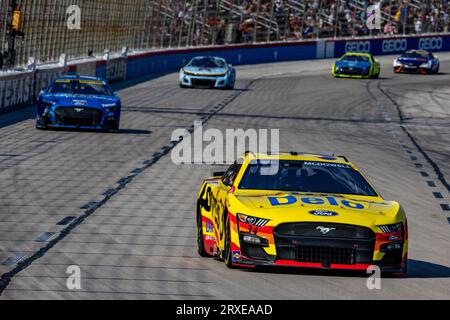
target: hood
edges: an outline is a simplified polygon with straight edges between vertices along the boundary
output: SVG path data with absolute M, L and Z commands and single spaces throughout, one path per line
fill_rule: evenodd
M 258 194 L 250 195 L 237 192 L 230 200 L 230 209 L 234 212 L 244 213 L 250 215 L 254 214 L 258 217 L 272 220 L 276 222 L 278 219 L 283 222 L 324 222 L 348 224 L 352 224 L 370 227 L 377 225 L 389 224 L 398 217 L 401 222 L 401 209 L 398 203 L 389 201 L 385 201 L 379 198 L 355 196 L 331 195 L 323 195 L 300 193 L 292 193 L 284 192 L 269 194 Z
M 184 69 L 186 72 L 193 73 L 199 75 L 211 75 L 224 74 L 228 72 L 228 68 L 206 68 L 190 66 L 186 66 L 188 67 L 184 67 Z
M 397 60 L 400 62 L 404 64 L 408 64 L 412 65 L 419 66 L 423 64 L 428 62 L 429 60 L 425 58 L 419 58 L 405 57 L 401 57 Z
M 60 106 L 90 107 L 91 108 L 103 108 L 103 104 L 116 104 L 120 103 L 120 99 L 116 96 L 112 95 L 111 96 L 97 95 L 88 95 L 66 94 L 45 94 L 40 97 L 43 101 L 55 103 L 55 105 Z
M 342 60 L 344 61 L 337 61 L 336 64 L 337 67 L 343 67 L 360 68 L 369 68 L 371 67 L 371 63 L 370 62 L 366 62 L 352 61 Z

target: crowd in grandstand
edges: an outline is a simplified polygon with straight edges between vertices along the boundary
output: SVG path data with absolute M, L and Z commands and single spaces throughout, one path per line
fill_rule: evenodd
M 177 33 L 186 20 L 194 20 L 198 22 L 192 33 L 192 45 L 200 44 L 202 28 L 209 28 L 215 31 L 215 43 L 225 43 L 226 27 L 232 23 L 234 27 L 234 36 L 231 42 L 251 42 L 257 40 L 279 40 L 306 39 L 320 37 L 341 37 L 375 35 L 382 34 L 387 35 L 438 32 L 448 32 L 449 14 L 448 0 L 351 0 L 226 0 L 222 1 L 210 0 L 206 2 L 201 1 L 178 0 L 174 1 L 162 0 L 176 15 L 176 21 L 169 26 L 168 32 Z M 381 12 L 381 29 L 370 30 L 367 25 L 369 6 L 377 6 Z

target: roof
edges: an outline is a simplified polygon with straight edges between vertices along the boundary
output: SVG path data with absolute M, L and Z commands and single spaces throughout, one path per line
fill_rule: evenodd
M 347 55 L 364 56 L 368 57 L 373 56 L 369 53 L 355 52 L 347 52 L 344 55 L 344 56 Z
M 56 79 L 62 79 L 75 80 L 79 79 L 80 80 L 90 80 L 101 81 L 105 81 L 103 78 L 91 76 L 73 75 L 63 75 L 61 76 L 60 76 Z
M 308 161 L 325 162 L 341 164 L 352 165 L 345 156 L 327 155 L 311 153 L 293 152 L 284 152 L 264 154 L 265 153 L 258 153 L 248 152 L 244 155 L 251 160 L 255 159 L 256 160 L 287 160 Z
M 225 61 L 225 59 L 221 57 L 213 56 L 197 56 L 195 57 L 191 60 L 198 59 L 214 59 L 221 60 Z
M 415 49 L 413 50 L 409 50 L 405 52 L 408 53 L 414 53 L 426 55 L 430 53 L 429 51 L 423 50 L 419 50 Z

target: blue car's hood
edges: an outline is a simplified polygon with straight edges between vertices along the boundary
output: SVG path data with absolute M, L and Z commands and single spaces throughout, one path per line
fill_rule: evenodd
M 197 74 L 206 75 L 224 74 L 228 72 L 228 68 L 227 67 L 223 68 L 206 68 L 190 66 L 186 66 L 185 68 L 184 66 L 184 70 L 188 72 Z
M 117 104 L 121 101 L 117 96 L 111 95 L 112 96 L 96 95 L 88 95 L 66 94 L 45 94 L 40 97 L 44 101 L 54 103 L 59 106 L 74 106 L 96 108 L 102 109 L 104 105 Z
M 352 61 L 343 60 L 341 61 L 337 61 L 335 66 L 342 67 L 361 68 L 370 68 L 371 64 L 370 62 L 366 62 Z
M 418 66 L 419 66 L 423 64 L 428 62 L 429 60 L 425 58 L 417 58 L 405 57 L 401 57 L 398 59 L 400 63 L 407 64 Z

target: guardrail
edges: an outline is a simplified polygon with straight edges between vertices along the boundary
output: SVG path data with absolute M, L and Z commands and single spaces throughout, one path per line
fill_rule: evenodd
M 41 90 L 46 87 L 59 75 L 68 72 L 102 77 L 112 82 L 119 82 L 136 79 L 155 73 L 177 71 L 192 58 L 199 55 L 214 55 L 224 57 L 229 63 L 237 65 L 306 60 L 341 57 L 346 51 L 369 52 L 375 55 L 400 54 L 410 49 L 422 49 L 436 52 L 443 51 L 450 51 L 450 34 L 438 34 L 440 35 L 390 37 L 376 38 L 322 39 L 306 41 L 284 42 L 278 42 L 263 44 L 249 44 L 220 46 L 200 47 L 185 49 L 172 49 L 126 54 L 111 58 L 107 55 L 100 59 L 92 58 L 80 61 L 74 61 L 67 63 L 63 58 L 59 64 L 51 66 L 47 65 L 36 68 L 32 66 L 30 70 L 0 74 L 0 113 L 16 110 L 30 105 L 36 98 Z

